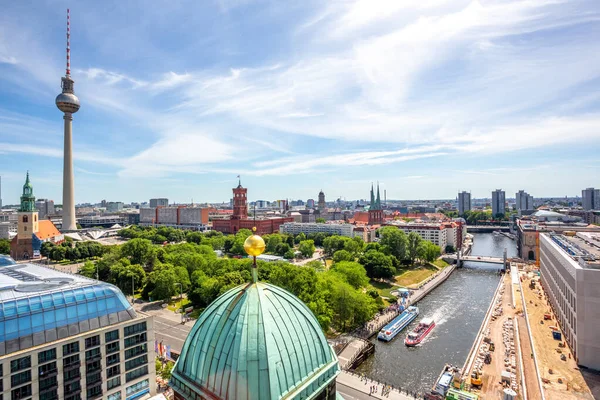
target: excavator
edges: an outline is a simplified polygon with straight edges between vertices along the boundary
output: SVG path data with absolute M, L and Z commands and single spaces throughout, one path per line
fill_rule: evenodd
M 471 386 L 474 386 L 478 388 L 481 388 L 482 384 L 482 374 L 477 371 L 473 371 L 473 372 L 471 375 Z

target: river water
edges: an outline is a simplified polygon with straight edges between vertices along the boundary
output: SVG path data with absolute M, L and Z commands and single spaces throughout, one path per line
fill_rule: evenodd
M 359 366 L 357 372 L 387 384 L 408 389 L 412 391 L 424 393 L 429 391 L 446 362 L 462 366 L 474 341 L 499 280 L 496 272 L 500 266 L 496 264 L 465 262 L 464 268 L 456 269 L 449 278 L 418 303 L 420 315 L 392 341 L 388 343 L 372 339 L 375 346 L 375 354 Z M 509 258 L 517 255 L 516 242 L 506 237 L 486 233 L 474 234 L 473 255 L 502 257 L 505 247 Z M 419 320 L 427 317 L 433 317 L 437 326 L 419 346 L 410 348 L 404 345 L 404 339 L 407 333 L 417 325 Z

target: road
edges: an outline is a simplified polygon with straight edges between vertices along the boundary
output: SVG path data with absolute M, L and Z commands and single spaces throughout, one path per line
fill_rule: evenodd
M 300 261 L 293 262 L 293 264 L 301 266 L 306 264 L 311 261 L 317 260 L 323 257 L 323 252 L 321 249 L 317 249 L 313 254 L 313 255 L 311 258 L 299 260 Z
M 186 324 L 181 324 L 181 315 L 162 307 L 160 302 L 146 303 L 137 303 L 133 306 L 137 311 L 141 311 L 154 317 L 154 323 L 155 337 L 158 342 L 162 341 L 164 345 L 170 345 L 172 351 L 180 353 L 184 343 L 196 320 L 187 321 Z

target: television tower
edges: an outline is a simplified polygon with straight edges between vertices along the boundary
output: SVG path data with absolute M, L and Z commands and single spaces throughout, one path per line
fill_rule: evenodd
M 72 122 L 73 118 L 72 114 L 78 111 L 80 107 L 79 99 L 75 96 L 73 87 L 74 82 L 70 75 L 70 12 L 67 8 L 67 36 L 66 59 L 66 76 L 61 78 L 62 93 L 57 96 L 55 102 L 58 109 L 64 113 L 64 144 L 63 167 L 63 177 L 62 226 L 61 230 L 68 231 L 77 229 L 76 224 L 74 197 L 74 180 L 72 150 Z

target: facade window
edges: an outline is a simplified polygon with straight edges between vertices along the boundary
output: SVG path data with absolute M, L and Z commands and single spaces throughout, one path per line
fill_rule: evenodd
M 91 362 L 86 365 L 86 373 L 90 374 L 91 373 L 100 370 L 102 367 L 101 363 L 98 359 L 98 361 Z
M 118 376 L 111 379 L 108 379 L 107 384 L 107 390 L 111 390 L 113 388 L 120 386 L 121 384 L 120 376 Z
M 85 348 L 88 349 L 92 347 L 99 346 L 100 344 L 100 339 L 99 335 L 98 335 L 88 338 L 85 339 Z
M 101 381 L 101 372 L 95 372 L 97 373 L 87 374 L 86 377 L 86 382 L 87 386 L 89 386 L 93 384 Z
M 64 385 L 64 393 L 70 393 L 81 390 L 81 386 L 80 381 L 76 381 L 69 384 Z
M 63 367 L 65 368 L 76 365 L 79 365 L 80 361 L 79 354 L 78 354 L 71 356 L 64 359 L 63 362 Z
M 31 396 L 32 395 L 32 391 L 31 386 L 29 383 L 28 385 L 12 390 L 11 395 L 11 400 L 18 400 L 27 398 Z
M 49 350 L 48 350 L 38 353 L 38 363 L 40 364 L 56 359 L 56 349 L 54 348 Z
M 57 372 L 57 364 L 56 362 L 52 362 L 47 364 L 41 365 L 38 369 L 38 373 L 39 377 L 44 377 L 50 374 Z
M 120 375 L 120 365 L 116 365 L 116 366 L 109 367 L 107 370 L 107 378 L 111 378 L 117 375 Z
M 28 222 L 28 216 L 24 215 L 23 218 L 23 222 L 26 223 Z
M 105 335 L 105 342 L 108 343 L 119 339 L 119 330 L 112 330 L 114 331 L 106 332 Z
M 75 342 L 64 345 L 63 346 L 63 356 L 66 356 L 70 354 L 77 353 L 79 352 L 79 342 Z
M 135 394 L 149 387 L 149 380 L 147 379 L 137 383 L 126 388 L 126 396 L 131 396 L 129 395 Z
M 148 363 L 148 358 L 146 354 L 142 356 L 125 362 L 125 370 L 128 371 L 137 367 Z
M 80 377 L 80 370 L 78 369 L 73 369 L 63 373 L 63 381 L 67 382 L 73 379 L 76 379 Z
M 31 370 L 28 370 L 15 374 L 11 376 L 11 386 L 14 387 L 18 386 L 31 381 Z
M 53 376 L 48 378 L 42 379 L 39 380 L 39 388 L 40 392 L 41 392 L 53 386 L 53 385 L 57 385 L 57 377 Z
M 16 372 L 23 369 L 30 368 L 31 366 L 31 356 L 27 356 L 14 360 L 11 361 L 11 373 Z
M 126 382 L 129 382 L 136 379 L 141 376 L 149 374 L 148 373 L 148 367 L 147 365 L 137 369 L 126 373 Z
M 138 355 L 147 353 L 147 343 L 140 345 L 130 349 L 125 350 L 125 360 L 129 359 Z
M 113 342 L 108 344 L 105 346 L 106 354 L 109 354 L 120 350 L 120 346 L 118 340 L 117 342 Z
M 54 389 L 54 390 L 43 393 L 42 392 L 39 396 L 39 400 L 57 400 L 58 398 L 57 389 Z
M 87 389 L 87 398 L 90 399 L 98 398 L 102 393 L 102 386 L 100 385 L 98 385 Z
M 147 326 L 146 321 L 141 322 L 124 328 L 124 336 L 126 337 L 135 334 L 139 333 L 144 332 L 147 330 Z
M 81 396 L 78 392 L 78 394 L 70 395 L 72 396 L 65 397 L 65 400 L 81 400 Z
M 117 354 L 113 354 L 106 357 L 106 365 L 109 366 L 120 362 L 120 355 L 118 352 Z
M 147 336 L 145 331 L 144 333 L 126 338 L 125 337 L 124 343 L 124 347 L 127 348 L 145 342 L 147 342 Z
M 107 400 L 121 400 L 121 392 L 117 392 L 117 393 L 112 394 L 107 397 Z
M 93 359 L 101 356 L 100 349 L 101 348 L 94 348 L 94 349 L 86 351 L 86 360 L 91 360 Z

